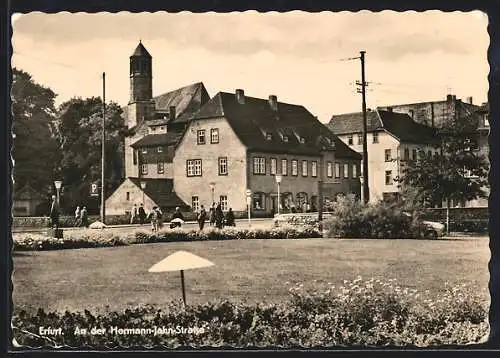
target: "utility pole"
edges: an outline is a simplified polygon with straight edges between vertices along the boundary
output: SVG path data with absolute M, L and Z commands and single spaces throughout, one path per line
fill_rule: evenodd
M 105 117 L 106 113 L 105 94 L 105 72 L 103 72 L 103 87 L 102 110 L 102 145 L 101 152 L 102 150 L 101 157 L 101 214 L 101 222 L 105 224 L 105 190 L 106 186 L 105 177 Z
M 368 168 L 368 162 L 367 139 L 367 123 L 366 100 L 366 86 L 368 85 L 365 78 L 365 51 L 360 51 L 361 71 L 361 82 L 357 81 L 356 84 L 362 88 L 360 89 L 358 88 L 357 92 L 362 94 L 362 102 L 363 124 L 363 173 L 362 171 L 363 179 L 363 189 L 362 187 L 364 203 L 368 203 L 369 199 L 369 191 Z

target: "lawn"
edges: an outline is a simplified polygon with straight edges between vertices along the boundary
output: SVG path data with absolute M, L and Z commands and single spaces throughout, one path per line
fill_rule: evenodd
M 15 310 L 43 308 L 47 310 L 82 309 L 102 309 L 106 306 L 120 310 L 140 304 L 150 304 L 161 305 L 181 297 L 179 273 L 147 273 L 148 267 L 178 250 L 186 250 L 215 262 L 213 267 L 185 272 L 188 304 L 222 299 L 275 302 L 287 300 L 289 293 L 289 286 L 302 282 L 305 287 L 322 287 L 329 282 L 341 286 L 344 280 L 352 280 L 359 276 L 368 279 L 374 277 L 382 280 L 395 279 L 403 287 L 415 288 L 422 291 L 428 290 L 438 296 L 444 289 L 446 284 L 453 285 L 465 284 L 477 288 L 477 292 L 489 299 L 487 288 L 489 276 L 487 265 L 490 255 L 487 237 L 475 238 L 470 237 L 440 240 L 343 240 L 329 239 L 218 241 L 149 244 L 107 248 L 33 252 L 14 252 L 13 297 Z

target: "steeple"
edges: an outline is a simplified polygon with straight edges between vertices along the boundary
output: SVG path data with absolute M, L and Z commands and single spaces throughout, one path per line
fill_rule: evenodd
M 142 41 L 140 41 L 130 58 L 130 104 L 139 101 L 151 101 L 153 97 L 152 96 L 152 57 L 142 43 Z

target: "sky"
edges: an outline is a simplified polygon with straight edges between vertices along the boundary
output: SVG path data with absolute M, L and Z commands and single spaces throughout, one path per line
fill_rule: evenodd
M 203 82 L 211 97 L 220 91 L 233 92 L 240 87 L 248 96 L 266 98 L 273 93 L 279 101 L 303 105 L 323 122 L 329 121 L 330 115 L 361 111 L 361 96 L 357 91 L 356 81 L 361 81 L 360 51 L 366 51 L 366 79 L 369 83 L 366 98 L 368 108 L 390 105 L 445 99 L 448 93 L 463 99 L 472 95 L 475 104 L 487 101 L 488 81 L 487 49 L 489 44 L 486 15 L 478 11 L 468 13 L 431 11 L 422 13 L 385 11 L 377 13 L 368 12 L 310 13 L 297 11 L 286 13 L 261 13 L 250 11 L 239 13 L 128 13 L 71 14 L 66 12 L 54 14 L 33 13 L 13 15 L 12 65 L 30 73 L 36 82 L 49 87 L 57 94 L 56 105 L 75 97 L 101 96 L 102 92 L 102 73 L 106 72 L 106 98 L 125 106 L 129 97 L 129 58 L 140 39 L 153 57 L 153 95 L 158 95 L 195 82 Z

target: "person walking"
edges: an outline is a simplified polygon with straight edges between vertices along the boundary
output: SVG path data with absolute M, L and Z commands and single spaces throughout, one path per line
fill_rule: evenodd
M 80 216 L 80 210 L 81 212 L 80 206 L 77 206 L 75 212 L 75 221 L 74 225 L 75 227 L 79 226 Z
M 157 232 L 160 228 L 160 223 L 162 215 L 161 211 L 160 210 L 157 206 L 154 206 L 151 212 L 150 211 L 149 217 L 151 221 L 152 230 L 153 232 Z
M 197 220 L 199 225 L 199 230 L 201 231 L 203 230 L 207 215 L 206 211 L 203 205 L 201 205 L 199 212 L 197 216 Z
M 210 208 L 209 211 L 209 225 L 211 226 L 215 226 L 215 203 L 213 203 Z
M 57 230 L 59 228 L 59 224 L 60 210 L 58 202 L 57 204 L 57 199 L 55 195 L 52 196 L 52 201 L 49 215 L 51 224 L 51 228 L 53 228 Z
M 143 205 L 141 202 L 139 209 L 138 207 L 138 211 L 139 221 L 142 226 L 145 222 L 146 218 L 146 213 L 144 209 Z
M 220 203 L 218 203 L 216 208 L 215 211 L 215 220 L 216 226 L 218 229 L 222 229 L 223 227 L 224 215 Z
M 225 222 L 226 226 L 235 226 L 235 220 L 234 213 L 232 210 L 232 208 L 229 208 L 228 212 L 226 214 L 225 218 Z
M 138 214 L 138 209 L 136 204 L 134 204 L 131 210 L 131 213 L 130 224 L 134 224 L 136 218 Z
M 80 213 L 80 226 L 88 227 L 89 226 L 88 215 L 87 209 L 84 205 Z

